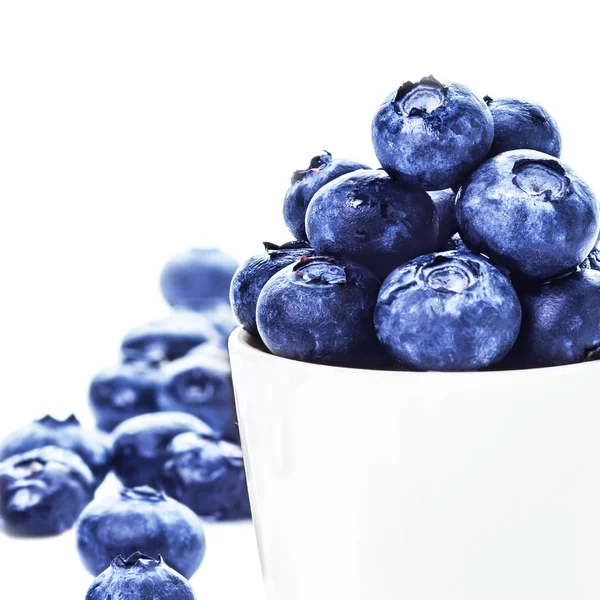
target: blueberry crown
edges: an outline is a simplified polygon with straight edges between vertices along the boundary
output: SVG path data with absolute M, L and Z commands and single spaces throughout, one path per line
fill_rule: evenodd
M 161 491 L 155 489 L 149 486 L 138 486 L 140 487 L 128 488 L 121 488 L 120 493 L 121 497 L 125 499 L 130 500 L 149 502 L 160 502 L 166 500 L 166 495 Z
M 410 117 L 421 117 L 430 116 L 438 110 L 444 110 L 448 88 L 434 77 L 430 75 L 415 83 L 408 81 L 401 85 L 398 90 L 393 101 L 394 110 L 398 113 Z
M 571 181 L 562 165 L 557 160 L 551 159 L 520 159 L 515 162 L 512 171 L 514 175 L 513 184 L 531 197 L 550 202 L 562 199 L 568 191 L 571 185 Z
M 308 168 L 303 170 L 298 170 L 293 173 L 291 181 L 292 184 L 303 180 L 308 174 L 318 172 L 324 167 L 330 163 L 332 159 L 332 154 L 324 149 L 323 153 L 312 158 Z
M 348 281 L 346 270 L 343 264 L 331 257 L 312 257 L 304 256 L 294 265 L 293 270 L 298 278 L 301 278 L 305 283 L 312 284 L 326 284 L 335 285 L 346 284 Z
M 163 562 L 162 556 L 159 554 L 156 560 L 138 551 L 129 556 L 128 558 L 124 559 L 122 555 L 117 556 L 110 565 L 115 568 L 129 568 L 143 564 L 147 566 L 160 566 Z
M 69 426 L 80 426 L 80 422 L 73 413 L 64 420 L 57 419 L 51 415 L 47 415 L 37 420 L 36 422 L 49 428 L 59 428 Z
M 296 254 L 300 255 L 307 254 L 313 254 L 313 251 L 309 244 L 305 242 L 295 240 L 281 245 L 277 245 L 270 242 L 263 242 L 265 250 L 270 257 L 274 257 L 289 254 Z

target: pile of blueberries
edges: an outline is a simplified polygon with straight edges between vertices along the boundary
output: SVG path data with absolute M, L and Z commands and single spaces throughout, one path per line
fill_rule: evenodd
M 339 159 L 326 152 L 312 159 L 307 169 L 296 171 L 284 201 L 284 219 L 296 241 L 280 246 L 265 244 L 265 253 L 250 258 L 237 272 L 232 282 L 231 297 L 233 309 L 242 326 L 276 355 L 297 360 L 352 367 L 428 371 L 460 371 L 549 367 L 596 359 L 600 354 L 600 249 L 597 245 L 600 226 L 600 211 L 596 198 L 583 180 L 559 159 L 562 143 L 557 124 L 539 104 L 511 98 L 480 98 L 464 85 L 440 81 L 431 76 L 414 83 L 406 82 L 383 101 L 372 122 L 373 148 L 382 168 L 374 169 L 360 163 Z
M 87 600 L 160 598 L 166 600 L 188 600 L 194 597 L 187 580 L 200 567 L 206 547 L 202 520 L 234 520 L 250 518 L 250 508 L 236 418 L 226 341 L 236 324 L 228 300 L 231 279 L 238 265 L 230 256 L 216 249 L 193 249 L 175 257 L 164 267 L 160 285 L 166 301 L 175 309 L 170 317 L 132 329 L 121 343 L 121 363 L 98 374 L 91 383 L 89 396 L 98 429 L 86 429 L 74 415 L 62 421 L 48 415 L 14 432 L 0 444 L 0 527 L 9 535 L 32 537 L 56 535 L 76 525 L 78 550 L 85 567 L 97 578 L 87 594 Z M 94 495 L 111 470 L 123 485 L 116 495 Z

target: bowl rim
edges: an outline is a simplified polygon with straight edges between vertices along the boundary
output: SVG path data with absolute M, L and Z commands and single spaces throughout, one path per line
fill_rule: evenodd
M 356 374 L 404 378 L 409 377 L 430 379 L 434 376 L 442 378 L 487 377 L 529 377 L 533 374 L 546 375 L 563 375 L 573 376 L 600 368 L 600 360 L 558 366 L 505 370 L 457 371 L 408 371 L 388 369 L 364 369 L 353 367 L 329 365 L 308 362 L 277 356 L 269 352 L 259 339 L 250 334 L 239 325 L 230 335 L 228 344 L 231 354 L 245 356 L 250 360 L 271 363 L 271 368 L 276 368 L 277 363 L 288 368 L 295 366 L 310 371 L 320 371 L 327 370 L 333 374 L 338 373 L 347 375 Z

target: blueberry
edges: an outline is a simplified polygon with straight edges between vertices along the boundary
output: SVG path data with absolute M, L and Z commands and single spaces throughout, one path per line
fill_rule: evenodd
M 216 520 L 233 520 L 250 518 L 251 514 L 241 448 L 237 445 L 222 441 L 208 440 L 193 433 L 184 433 L 173 439 L 168 450 L 168 456 L 163 472 L 162 483 L 166 493 L 183 503 L 200 516 Z
M 395 267 L 424 253 L 434 251 L 437 240 L 437 224 L 433 202 L 426 192 L 418 190 L 408 190 L 398 186 L 383 170 L 361 170 L 340 177 L 317 192 L 310 203 L 306 217 L 306 224 L 309 241 L 317 254 L 343 257 L 362 264 L 377 276 L 383 278 Z
M 117 365 L 99 372 L 92 380 L 89 391 L 90 402 L 99 428 L 105 431 L 111 431 L 123 421 L 136 416 L 157 411 L 156 393 L 157 381 L 159 370 L 144 362 L 132 362 Z
M 222 338 L 205 316 L 189 311 L 177 311 L 165 319 L 150 322 L 135 328 L 126 335 L 121 346 L 123 357 L 126 362 L 134 362 L 143 361 L 156 365 L 182 357 L 194 348 L 204 344 L 215 344 L 222 343 Z
M 95 499 L 82 513 L 77 529 L 77 545 L 80 556 L 85 566 L 95 576 L 108 568 L 114 558 L 120 555 L 128 556 L 138 551 L 150 556 L 163 556 L 167 564 L 188 579 L 196 572 L 204 557 L 206 545 L 202 523 L 197 515 L 183 504 L 150 487 L 123 488 L 118 495 Z
M 72 527 L 83 509 L 93 498 L 96 483 L 93 474 L 80 457 L 75 453 L 56 446 L 44 446 L 24 453 L 11 456 L 0 463 L 0 519 L 6 532 L 12 535 L 23 536 L 45 536 L 58 534 Z
M 161 556 L 155 559 L 137 552 L 125 560 L 121 555 L 112 561 L 110 567 L 97 577 L 86 594 L 86 600 L 105 600 L 109 599 L 122 600 L 195 600 L 192 589 L 187 580 L 164 563 Z
M 458 229 L 457 219 L 456 221 L 455 203 L 456 195 L 452 189 L 429 192 L 428 193 L 434 204 L 437 224 L 437 235 L 436 250 L 443 248 L 454 234 L 455 235 Z
M 567 273 L 579 265 L 591 251 L 598 237 L 600 221 L 598 204 L 590 188 L 568 167 L 551 156 L 530 149 L 503 153 L 488 161 L 477 170 L 458 194 L 456 205 L 458 223 L 462 239 L 471 250 L 482 253 L 514 274 L 535 279 L 544 280 Z
M 172 258 L 163 269 L 160 280 L 161 291 L 167 302 L 173 307 L 194 310 L 201 310 L 219 299 L 228 300 L 230 282 L 238 266 L 237 261 L 227 254 L 216 248 L 193 248 L 179 254 Z
M 156 486 L 159 482 L 167 446 L 175 436 L 181 433 L 191 431 L 207 437 L 215 436 L 209 426 L 192 415 L 188 414 L 172 412 L 161 412 L 147 414 L 135 417 L 124 422 L 117 427 L 113 433 L 114 445 L 114 453 L 113 466 L 116 474 L 125 486 L 131 487 L 146 485 Z
M 517 295 L 506 275 L 483 258 L 470 254 L 458 252 L 446 252 L 420 257 L 394 270 L 383 283 L 375 312 L 375 325 L 379 339 L 385 348 L 399 363 L 421 370 L 448 371 L 460 371 L 481 369 L 499 361 L 509 352 L 518 335 L 521 319 L 521 310 Z
M 455 233 L 446 243 L 441 246 L 440 251 L 449 251 L 456 250 L 464 252 L 469 252 L 468 248 L 467 248 L 459 234 Z
M 400 183 L 407 186 L 430 190 L 440 190 L 457 187 L 485 158 L 492 144 L 494 133 L 492 116 L 487 106 L 468 88 L 459 84 L 441 82 L 432 77 L 426 77 L 417 83 L 407 82 L 385 100 L 374 117 L 372 128 L 372 135 L 375 152 L 383 168 Z
M 239 434 L 237 429 L 233 386 L 229 361 L 216 354 L 207 353 L 194 353 L 170 363 L 162 368 L 158 396 L 158 407 L 164 411 L 179 411 L 194 415 L 203 421 L 218 435 L 238 440 Z
M 306 240 L 305 221 L 305 213 L 310 202 L 315 193 L 325 185 L 340 176 L 361 169 L 368 169 L 369 167 L 357 162 L 334 158 L 329 152 L 324 151 L 321 155 L 312 158 L 308 169 L 295 171 L 292 177 L 291 186 L 288 190 L 284 200 L 284 219 L 287 226 L 297 240 Z
M 538 104 L 513 98 L 503 98 L 494 100 L 487 95 L 484 100 L 490 109 L 494 123 L 494 139 L 489 155 L 494 156 L 507 151 L 523 149 L 536 150 L 558 158 L 561 153 L 561 137 L 558 126 L 554 120 L 546 110 Z
M 14 455 L 23 453 L 46 446 L 56 446 L 76 453 L 90 469 L 98 485 L 103 481 L 109 471 L 112 458 L 111 440 L 104 433 L 82 427 L 77 418 L 73 415 L 62 421 L 48 415 L 12 433 L 0 445 L 0 461 Z
M 305 242 L 292 242 L 279 246 L 266 242 L 264 244 L 265 251 L 252 257 L 240 266 L 233 278 L 230 293 L 231 304 L 236 317 L 245 330 L 258 337 L 258 331 L 256 321 L 256 307 L 261 290 L 270 278 L 276 273 L 285 267 L 298 261 L 303 256 L 313 256 L 313 250 Z
M 373 327 L 373 312 L 380 283 L 367 269 L 349 261 L 340 261 L 327 257 L 312 257 L 302 259 L 278 272 L 265 285 L 259 297 L 257 308 L 257 319 L 260 336 L 270 351 L 275 355 L 298 360 L 321 363 L 359 365 L 376 359 L 377 347 Z
M 588 256 L 582 263 L 580 266 L 582 268 L 595 270 L 600 272 L 600 242 L 597 243 Z
M 506 366 L 519 368 L 556 366 L 598 359 L 600 354 L 600 272 L 589 269 L 585 269 L 564 278 L 557 279 L 545 284 L 533 285 L 521 291 L 520 298 L 523 310 L 523 321 L 520 334 L 514 347 L 506 361 Z

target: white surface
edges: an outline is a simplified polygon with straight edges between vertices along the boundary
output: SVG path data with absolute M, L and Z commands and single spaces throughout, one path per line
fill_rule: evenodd
M 241 331 L 229 340 L 243 444 L 249 473 L 252 504 L 270 600 L 329 600 L 334 597 L 349 600 L 568 600 L 596 600 L 600 595 L 600 482 L 597 475 L 600 452 L 600 405 L 595 394 L 600 368 L 599 362 L 537 371 L 462 373 L 379 372 L 317 366 L 274 357 L 248 346 Z

